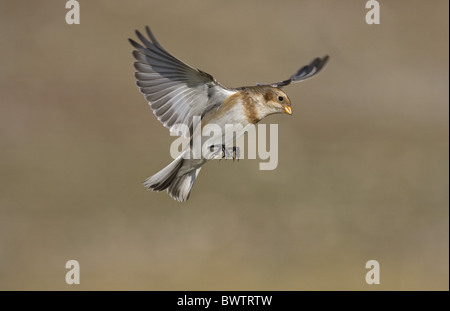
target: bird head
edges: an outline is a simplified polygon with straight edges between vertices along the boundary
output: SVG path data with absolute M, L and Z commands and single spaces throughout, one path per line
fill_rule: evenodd
M 260 95 L 259 105 L 257 105 L 258 113 L 261 119 L 271 114 L 284 113 L 292 115 L 291 102 L 288 96 L 280 89 L 275 87 L 269 86 L 262 86 L 257 90 Z

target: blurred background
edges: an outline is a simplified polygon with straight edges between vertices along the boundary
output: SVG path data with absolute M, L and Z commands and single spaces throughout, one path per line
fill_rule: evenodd
M 445 0 L 427 1 L 381 1 L 381 25 L 370 25 L 365 23 L 365 1 L 157 1 L 81 0 L 81 25 L 66 25 L 65 1 L 50 0 L 29 2 L 0 0 L 0 147 L 0 290 L 439 290 L 449 290 L 449 2 Z M 132 52 L 127 39 L 148 24 L 165 48 L 180 59 L 213 75 L 222 84 L 232 87 L 283 80 L 317 56 L 330 55 L 330 61 L 323 73 L 311 80 L 284 88 L 293 102 L 293 116 L 273 115 L 263 122 L 279 124 L 279 162 L 276 171 L 260 171 L 258 160 L 218 161 L 207 164 L 201 172 L 188 202 L 180 205 L 165 193 L 149 193 L 140 183 L 172 161 L 168 150 L 174 138 L 156 119 L 135 85 Z M 65 284 L 65 262 L 71 259 L 80 261 L 81 285 Z M 365 263 L 373 258 L 380 263 L 381 285 L 367 285 Z

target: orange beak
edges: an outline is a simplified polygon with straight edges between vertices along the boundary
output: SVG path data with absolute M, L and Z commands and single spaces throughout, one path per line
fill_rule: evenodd
M 285 106 L 284 109 L 287 114 L 291 115 L 292 113 L 291 107 L 289 106 Z

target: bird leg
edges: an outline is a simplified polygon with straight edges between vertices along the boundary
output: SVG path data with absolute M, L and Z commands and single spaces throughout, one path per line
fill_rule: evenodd
M 227 148 L 225 144 L 221 144 L 223 145 L 210 145 L 209 149 L 211 153 L 209 157 L 211 159 L 220 159 L 218 160 L 225 159 L 233 159 L 233 161 L 240 158 L 240 148 L 235 146 Z
M 224 145 L 222 145 L 222 158 L 235 160 L 240 158 L 240 148 L 235 146 L 230 147 L 228 148 Z
M 240 148 L 236 146 L 233 146 L 233 162 L 236 158 L 239 162 L 240 156 Z

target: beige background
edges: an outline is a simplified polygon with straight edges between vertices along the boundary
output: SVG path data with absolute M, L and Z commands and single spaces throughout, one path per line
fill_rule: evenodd
M 81 25 L 66 25 L 64 1 L 0 1 L 0 147 L 0 289 L 5 290 L 114 290 L 118 289 L 165 290 L 449 290 L 449 139 L 448 134 L 449 108 L 449 30 L 448 1 L 381 1 L 381 25 L 366 25 L 364 1 L 137 1 L 127 2 L 116 0 L 81 1 Z M 202 171 L 188 203 L 175 203 L 166 193 L 150 193 L 139 183 L 170 162 L 169 145 L 174 138 L 156 119 L 135 86 L 130 45 L 127 41 L 135 29 L 149 24 L 161 43 L 177 57 L 215 76 L 223 84 L 230 87 L 283 80 L 316 56 L 331 54 L 330 64 L 319 77 L 285 88 L 293 103 L 293 116 L 270 116 L 265 122 L 279 124 L 279 165 L 275 171 L 260 171 L 256 160 L 210 162 Z M 71 286 L 65 284 L 65 261 L 76 258 L 81 264 L 81 285 Z M 365 262 L 371 258 L 381 262 L 381 286 L 365 284 Z

